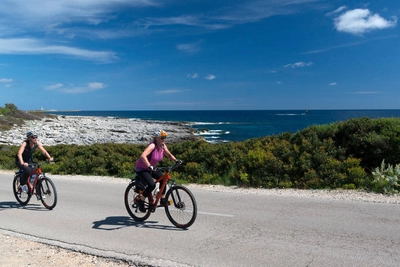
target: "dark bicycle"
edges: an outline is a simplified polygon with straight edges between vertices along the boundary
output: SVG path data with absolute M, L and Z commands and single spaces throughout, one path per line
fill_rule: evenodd
M 197 205 L 194 196 L 189 189 L 184 186 L 176 184 L 174 180 L 171 179 L 170 172 L 181 165 L 181 162 L 177 162 L 173 166 L 165 167 L 159 167 L 156 169 L 166 173 L 154 182 L 161 184 L 158 192 L 158 186 L 156 186 L 154 193 L 149 195 L 144 202 L 146 212 L 140 212 L 137 202 L 140 197 L 141 197 L 146 185 L 142 182 L 138 176 L 132 178 L 130 184 L 127 186 L 124 197 L 125 205 L 128 212 L 133 219 L 137 221 L 143 221 L 149 218 L 152 212 L 155 212 L 156 208 L 162 206 L 158 204 L 162 196 L 162 193 L 165 187 L 170 188 L 166 191 L 164 208 L 168 218 L 172 224 L 179 228 L 189 228 L 194 222 L 197 215 Z
M 23 170 L 20 170 L 15 173 L 13 181 L 13 189 L 14 195 L 16 199 L 20 204 L 24 206 L 28 204 L 32 196 L 36 195 L 38 201 L 40 200 L 47 209 L 52 210 L 56 206 L 57 202 L 57 194 L 55 186 L 51 179 L 41 170 L 41 165 L 45 163 L 51 163 L 49 162 L 44 162 L 40 163 L 35 163 L 29 166 L 35 168 L 30 174 L 27 183 L 28 188 L 28 192 L 23 192 L 20 185 L 20 180 L 23 174 Z M 34 177 L 34 179 L 31 178 Z

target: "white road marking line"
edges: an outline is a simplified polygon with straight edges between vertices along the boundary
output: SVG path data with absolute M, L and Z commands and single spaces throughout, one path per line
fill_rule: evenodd
M 234 215 L 226 214 L 215 213 L 203 212 L 198 212 L 199 214 L 212 215 L 216 216 L 229 217 L 234 217 Z

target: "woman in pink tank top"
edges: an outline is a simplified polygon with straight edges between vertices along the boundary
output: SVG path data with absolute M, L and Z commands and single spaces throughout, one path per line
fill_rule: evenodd
M 161 130 L 157 130 L 153 135 L 153 142 L 148 145 L 139 158 L 136 162 L 135 169 L 136 173 L 140 178 L 147 186 L 144 191 L 142 195 L 142 199 L 138 203 L 139 210 L 142 212 L 146 212 L 144 205 L 145 198 L 149 196 L 155 187 L 155 183 L 153 179 L 158 179 L 164 174 L 160 171 L 154 170 L 154 167 L 163 159 L 164 155 L 174 161 L 177 161 L 176 157 L 169 151 L 165 143 L 166 138 L 168 135 L 165 131 Z M 166 204 L 164 197 L 165 191 L 165 187 L 164 190 L 163 195 L 160 201 L 161 206 Z

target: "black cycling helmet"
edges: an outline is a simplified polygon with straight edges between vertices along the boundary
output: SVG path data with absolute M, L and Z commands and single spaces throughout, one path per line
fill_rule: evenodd
M 30 131 L 26 133 L 27 138 L 28 137 L 31 137 L 36 136 L 37 138 L 38 134 L 34 131 Z

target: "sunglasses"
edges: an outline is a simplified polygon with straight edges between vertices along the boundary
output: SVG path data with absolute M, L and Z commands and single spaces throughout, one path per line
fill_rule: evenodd
M 166 137 L 160 137 L 160 139 L 166 139 Z
M 37 139 L 37 136 L 31 136 L 32 139 Z

